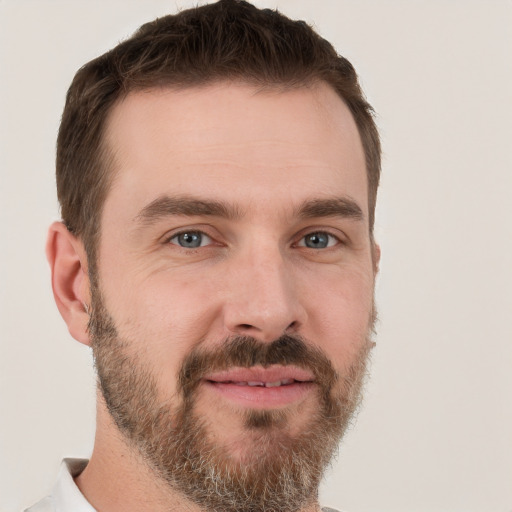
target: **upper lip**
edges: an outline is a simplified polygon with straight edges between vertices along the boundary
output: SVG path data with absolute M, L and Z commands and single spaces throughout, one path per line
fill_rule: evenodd
M 265 368 L 259 366 L 248 368 L 233 368 L 226 370 L 209 374 L 204 377 L 204 380 L 221 383 L 238 382 L 251 382 L 272 383 L 280 381 L 293 380 L 300 382 L 311 382 L 315 380 L 312 372 L 295 366 L 283 366 L 278 365 Z

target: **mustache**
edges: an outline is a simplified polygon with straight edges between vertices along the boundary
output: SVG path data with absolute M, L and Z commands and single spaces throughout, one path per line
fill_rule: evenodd
M 229 338 L 221 345 L 214 349 L 207 350 L 200 348 L 193 350 L 184 360 L 179 374 L 178 383 L 179 388 L 185 398 L 189 398 L 201 381 L 207 374 L 228 369 L 234 367 L 250 368 L 256 366 L 268 367 L 274 365 L 293 365 L 310 371 L 314 374 L 316 383 L 326 392 L 330 390 L 338 379 L 338 375 L 329 359 L 322 351 L 300 336 L 296 335 L 284 335 L 271 342 L 264 342 L 249 336 L 236 336 Z

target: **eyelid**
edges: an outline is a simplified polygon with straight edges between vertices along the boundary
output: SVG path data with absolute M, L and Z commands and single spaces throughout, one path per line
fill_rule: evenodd
M 334 245 L 326 247 L 325 249 L 330 249 L 339 245 L 346 245 L 348 242 L 348 238 L 343 232 L 338 229 L 312 226 L 300 231 L 300 233 L 297 236 L 297 241 L 293 245 L 301 247 L 305 247 L 305 244 L 298 245 L 309 235 L 322 233 L 326 235 L 335 239 L 338 243 Z
M 205 233 L 201 231 L 197 230 L 183 230 L 185 231 L 178 232 L 174 234 L 169 238 L 167 243 L 178 246 L 183 249 L 197 249 L 201 247 L 210 246 L 213 241 L 212 237 Z M 173 240 L 184 234 L 197 234 L 203 237 L 202 244 L 197 247 L 184 247 L 178 243 L 174 243 Z M 208 240 L 204 240 L 205 237 Z
M 307 233 L 301 237 L 296 245 L 300 247 L 304 247 L 308 248 L 305 242 L 306 237 L 311 235 L 320 234 L 328 236 L 328 242 L 326 248 L 314 249 L 316 250 L 327 249 L 335 247 L 338 245 L 342 244 L 342 241 L 335 235 L 329 232 L 325 231 L 313 231 Z M 336 243 L 330 244 L 330 239 L 334 239 Z
M 207 245 L 211 245 L 216 242 L 218 237 L 212 232 L 213 230 L 206 227 L 201 225 L 201 227 L 192 225 L 193 226 L 186 226 L 174 229 L 168 232 L 161 238 L 161 242 L 165 245 L 171 243 L 183 249 L 187 249 L 177 244 L 170 242 L 178 236 L 187 233 L 195 233 L 200 234 L 210 239 L 210 241 Z

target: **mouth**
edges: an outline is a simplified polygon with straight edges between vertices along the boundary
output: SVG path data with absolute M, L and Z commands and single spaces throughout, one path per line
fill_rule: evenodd
M 282 408 L 302 400 L 315 388 L 315 379 L 311 372 L 297 367 L 289 366 L 275 366 L 267 368 L 260 367 L 246 368 L 236 368 L 206 376 L 203 380 L 205 387 L 219 396 L 228 401 L 247 408 L 256 409 L 269 409 Z

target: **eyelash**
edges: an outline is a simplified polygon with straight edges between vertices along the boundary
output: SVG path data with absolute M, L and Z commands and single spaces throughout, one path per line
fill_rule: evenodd
M 201 230 L 195 229 L 191 229 L 187 230 L 183 230 L 177 233 L 175 233 L 171 236 L 167 238 L 166 243 L 178 246 L 182 249 L 191 250 L 198 249 L 205 246 L 201 245 L 197 247 L 186 247 L 182 246 L 177 243 L 173 243 L 172 240 L 176 239 L 181 236 L 186 234 L 193 235 L 199 235 L 202 237 L 207 237 L 210 241 L 207 246 L 211 245 L 211 241 L 213 241 L 213 237 Z
M 191 251 L 210 246 L 214 240 L 214 238 L 203 231 L 198 229 L 187 229 L 174 234 L 166 239 L 166 243 L 174 245 L 184 250 Z M 314 230 L 306 233 L 300 237 L 299 241 L 293 245 L 300 247 L 303 247 L 314 250 L 321 250 L 330 249 L 339 245 L 345 245 L 345 242 L 335 235 L 325 230 Z M 186 234 L 195 235 L 199 235 L 203 237 L 206 237 L 211 241 L 205 245 L 200 245 L 197 247 L 187 247 L 183 246 L 178 243 L 173 243 L 172 241 L 180 236 Z M 323 235 L 328 237 L 328 246 L 320 248 L 307 247 L 305 240 L 308 236 L 312 236 L 314 235 Z M 331 240 L 335 240 L 335 244 L 329 245 Z M 304 244 L 300 243 L 304 241 Z
M 311 237 L 315 235 L 326 236 L 327 238 L 327 246 L 320 249 L 328 249 L 336 246 L 343 243 L 342 242 L 339 237 L 327 231 L 318 230 L 320 231 L 312 231 L 307 233 L 301 237 L 297 245 L 301 247 L 306 247 L 315 250 L 319 250 L 318 248 L 308 247 L 305 241 L 302 245 L 301 241 L 302 242 L 306 240 L 307 237 Z M 330 245 L 331 240 L 334 240 L 336 242 L 334 244 Z

